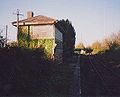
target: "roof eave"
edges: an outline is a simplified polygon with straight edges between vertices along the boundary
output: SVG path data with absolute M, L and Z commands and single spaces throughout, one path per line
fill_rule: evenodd
M 26 22 L 21 22 L 20 21 L 19 26 L 23 26 L 34 25 L 51 25 L 55 24 L 55 20 L 54 22 L 40 22 L 42 23 L 36 22 L 31 23 L 33 22 L 27 22 L 25 23 Z M 12 22 L 13 27 L 14 26 L 17 26 L 17 23 L 16 22 Z

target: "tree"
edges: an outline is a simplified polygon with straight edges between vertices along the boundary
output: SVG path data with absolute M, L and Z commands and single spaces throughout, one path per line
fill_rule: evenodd
M 120 47 L 118 43 L 119 39 L 117 34 L 113 33 L 115 34 L 113 34 L 109 37 L 106 39 L 105 38 L 105 43 L 107 49 L 108 47 L 108 50 L 112 51 Z
M 116 38 L 116 41 L 120 47 L 120 31 L 119 31 Z
M 5 42 L 5 38 L 4 40 L 3 36 L 0 36 L 0 47 L 3 47 Z
M 0 30 L 0 47 L 4 47 L 6 39 L 7 38 L 4 38 L 1 34 L 3 33 L 4 29 L 5 28 L 1 29 Z
M 97 41 L 93 43 L 91 47 L 93 50 L 94 55 L 95 54 L 99 52 L 100 52 L 102 47 L 100 42 L 98 41 Z
M 83 43 L 78 43 L 80 44 L 76 45 L 76 48 L 82 49 L 86 48 L 85 47 Z
M 67 19 L 68 20 L 61 19 L 63 20 L 59 20 L 56 24 L 56 27 L 62 32 L 63 36 L 63 59 L 65 59 L 72 55 L 74 53 L 75 43 L 75 37 L 76 33 L 75 35 L 75 30 L 73 26 L 72 27 L 72 23 Z

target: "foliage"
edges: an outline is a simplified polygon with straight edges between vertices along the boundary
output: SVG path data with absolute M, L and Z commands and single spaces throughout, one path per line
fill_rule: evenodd
M 52 39 L 34 39 L 30 41 L 30 48 L 44 48 L 46 54 L 48 58 L 49 58 L 53 57 L 51 56 L 53 52 L 53 46 L 54 40 Z
M 110 36 L 111 37 L 106 38 L 102 44 L 105 44 L 103 45 L 107 48 L 105 50 L 109 51 L 113 51 L 120 48 L 119 40 L 120 42 L 120 37 L 119 33 L 115 34 L 115 33 Z
M 76 47 L 77 48 L 82 49 L 86 48 L 85 47 L 83 43 L 79 43 Z
M 109 47 L 109 51 L 110 49 L 111 51 L 117 49 L 119 47 L 117 43 L 114 41 L 113 42 L 109 42 L 108 47 Z
M 23 95 L 21 96 L 30 95 L 38 95 L 43 94 L 47 95 L 48 91 L 49 92 L 47 88 L 49 88 L 50 77 L 52 76 L 52 71 L 54 67 L 53 62 L 47 59 L 46 60 L 46 56 L 44 52 L 41 48 L 34 49 L 24 48 L 14 47 L 11 47 L 7 48 L 1 48 L 0 51 L 0 85 L 1 83 L 0 90 L 0 96 L 6 95 L 11 96 L 15 95 L 18 96 Z
M 67 18 L 67 20 L 61 19 L 63 20 L 59 20 L 56 24 L 56 26 L 63 34 L 63 54 L 64 56 L 62 57 L 67 58 L 69 56 L 71 56 L 73 54 L 75 46 L 75 30 L 71 23 Z
M 11 47 L 7 48 L 0 48 L 0 96 L 23 96 L 42 96 L 43 97 L 47 95 L 49 96 L 52 95 L 68 95 L 69 93 L 69 89 L 71 88 L 72 80 L 74 80 L 73 73 L 73 69 L 70 67 L 69 66 L 65 67 L 65 65 L 58 65 L 54 64 L 52 60 L 49 60 L 47 59 L 43 49 L 41 48 L 31 48 L 33 49 L 27 48 L 14 47 Z
M 52 57 L 53 49 L 53 41 L 55 40 L 51 39 L 32 39 L 28 34 L 28 27 L 26 26 L 21 26 L 23 27 L 19 27 L 18 43 L 19 47 L 36 48 L 44 48 L 44 52 L 46 52 L 47 57 L 50 58 Z
M 99 41 L 93 43 L 91 47 L 92 47 L 95 54 L 97 53 L 101 53 L 105 52 L 103 53 L 108 52 L 113 52 L 120 49 L 120 32 L 116 33 L 114 33 L 110 36 L 106 38 L 101 42 L 97 42 Z
M 19 27 L 18 40 L 18 46 L 23 47 L 28 47 L 29 46 L 28 35 L 28 27 L 26 26 L 23 26 Z
M 28 47 L 28 35 L 25 33 L 19 32 L 18 37 L 18 46 L 21 47 Z
M 11 47 L 17 47 L 18 45 L 18 43 L 14 41 L 12 42 L 8 42 L 7 45 Z
M 93 43 L 91 47 L 93 50 L 94 55 L 95 54 L 101 51 L 102 47 L 100 42 L 98 41 L 97 41 Z
M 6 38 L 5 38 L 2 36 L 0 36 L 0 48 L 4 47 L 6 43 Z

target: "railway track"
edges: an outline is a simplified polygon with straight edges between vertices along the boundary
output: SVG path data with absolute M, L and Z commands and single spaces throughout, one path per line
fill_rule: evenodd
M 100 88 L 98 87 L 95 88 L 99 91 L 99 93 L 95 95 L 105 95 L 114 96 L 118 95 L 116 96 L 120 95 L 119 90 L 120 92 L 120 82 L 119 84 L 120 80 L 120 76 L 118 74 L 114 73 L 114 71 L 110 68 L 109 68 L 105 65 L 106 64 L 96 58 L 95 56 L 90 56 L 90 55 L 88 56 L 89 62 L 89 67 L 91 71 L 92 69 L 93 74 L 95 73 L 98 78 L 95 84 L 93 85 L 100 84 L 101 87 Z M 97 89 L 98 88 L 100 89 Z
M 119 69 L 120 65 L 120 60 L 118 60 L 119 58 L 116 60 L 117 59 L 112 57 L 106 56 L 102 57 L 104 56 L 100 57 L 102 56 L 97 56 L 97 59 L 100 61 L 102 61 L 102 64 L 106 64 L 104 65 L 113 71 L 111 72 L 114 72 L 115 76 L 118 75 L 116 76 L 120 76 L 119 74 L 120 72 L 120 67 Z M 108 60 L 105 60 L 106 59 Z
M 99 62 L 101 65 L 109 71 L 111 72 L 109 73 L 111 73 L 115 76 L 120 79 L 120 77 L 119 73 L 116 73 L 115 70 L 117 69 L 113 68 L 114 67 L 108 64 L 112 62 L 106 62 L 102 59 L 95 57 L 97 56 L 92 56 L 95 58 L 95 61 Z M 119 68 L 118 71 L 120 72 Z M 109 65 L 109 66 L 108 67 L 108 65 Z M 111 67 L 110 68 L 110 66 L 111 66 Z

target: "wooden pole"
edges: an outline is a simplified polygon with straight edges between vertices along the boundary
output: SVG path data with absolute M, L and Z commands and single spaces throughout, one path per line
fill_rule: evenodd
M 18 39 L 19 37 L 18 38 L 19 30 L 19 10 L 17 8 L 17 42 L 19 47 Z
M 18 45 L 20 44 L 18 43 L 19 41 L 18 40 L 19 36 L 18 38 L 19 32 L 19 16 L 22 15 L 23 17 L 22 13 L 21 15 L 18 8 L 16 12 L 17 13 L 12 13 L 17 16 L 16 20 L 17 19 L 16 21 L 17 25 L 16 23 L 17 29 L 17 41 Z
M 8 26 L 6 24 L 6 46 L 7 44 L 7 36 L 8 30 Z

